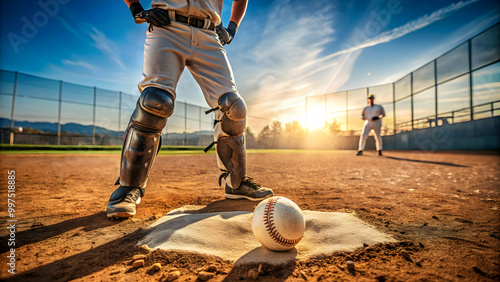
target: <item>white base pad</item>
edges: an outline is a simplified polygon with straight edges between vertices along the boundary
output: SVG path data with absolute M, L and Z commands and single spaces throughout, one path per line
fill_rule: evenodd
M 158 220 L 150 227 L 147 235 L 139 241 L 138 245 L 145 244 L 153 249 L 174 250 L 183 250 L 217 256 L 239 264 L 259 262 L 265 262 L 275 264 L 282 264 L 291 260 L 331 254 L 336 251 L 351 251 L 366 244 L 371 245 L 378 243 L 397 242 L 391 236 L 381 232 L 349 213 L 329 212 L 303 211 L 306 219 L 306 229 L 303 239 L 291 250 L 284 252 L 277 252 L 269 251 L 260 244 L 252 233 L 251 222 L 253 213 L 240 211 L 236 212 L 198 213 L 192 212 L 201 208 L 194 206 L 187 206 L 171 212 Z

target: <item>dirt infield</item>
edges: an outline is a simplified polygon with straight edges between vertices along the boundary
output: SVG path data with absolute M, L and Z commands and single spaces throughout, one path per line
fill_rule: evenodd
M 247 280 L 253 274 L 263 281 L 344 280 L 375 281 L 498 281 L 500 277 L 500 225 L 499 198 L 500 158 L 497 154 L 455 153 L 388 152 L 382 158 L 369 151 L 362 157 L 356 157 L 354 151 L 320 151 L 322 152 L 248 154 L 248 173 L 259 182 L 273 188 L 276 194 L 288 197 L 307 210 L 353 212 L 360 218 L 398 239 L 398 243 L 370 246 L 351 253 L 334 253 L 327 257 L 295 261 L 282 266 L 260 265 L 234 266 L 222 258 L 179 252 L 150 251 L 134 246 L 145 233 L 144 229 L 169 211 L 184 205 L 207 205 L 200 212 L 252 210 L 258 203 L 224 200 L 222 190 L 217 187 L 218 171 L 214 155 L 172 156 L 159 156 L 152 171 L 145 197 L 133 219 L 122 221 L 107 220 L 104 210 L 119 169 L 119 155 L 1 155 L 1 188 L 2 210 L 0 222 L 1 250 L 1 279 L 25 281 L 65 281 L 74 279 L 88 281 L 166 281 L 169 273 L 178 269 L 180 281 L 201 279 L 200 271 L 215 281 Z M 10 275 L 7 255 L 11 254 L 7 239 L 11 237 L 6 209 L 7 201 L 7 173 L 15 169 L 16 180 L 15 203 L 15 276 Z M 145 267 L 132 268 L 132 257 L 139 254 L 145 254 Z M 347 270 L 346 260 L 354 261 L 355 271 Z M 162 267 L 158 272 L 151 269 L 153 263 L 161 263 Z

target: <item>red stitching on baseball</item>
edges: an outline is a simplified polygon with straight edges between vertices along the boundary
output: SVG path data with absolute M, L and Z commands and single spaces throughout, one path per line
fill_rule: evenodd
M 278 201 L 281 197 L 275 197 L 270 200 L 266 205 L 264 211 L 264 221 L 266 228 L 266 230 L 270 237 L 277 243 L 286 247 L 292 247 L 298 243 L 302 238 L 302 237 L 295 239 L 287 239 L 282 236 L 277 230 L 274 224 L 274 219 L 273 214 L 275 206 Z

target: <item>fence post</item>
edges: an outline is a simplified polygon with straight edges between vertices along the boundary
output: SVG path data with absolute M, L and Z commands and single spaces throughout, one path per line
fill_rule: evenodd
M 394 136 L 396 133 L 396 108 L 395 103 L 396 105 L 395 92 L 395 83 L 392 83 L 393 89 L 393 129 L 394 127 L 393 132 Z
M 201 134 L 202 126 L 202 107 L 199 107 L 199 130 Z
M 434 62 L 434 79 L 435 97 L 435 127 L 439 126 L 438 125 L 437 123 L 438 119 L 438 93 L 437 76 L 437 59 L 435 59 Z
M 469 69 L 469 99 L 470 99 L 469 103 L 471 111 L 470 112 L 470 119 L 473 120 L 474 120 L 474 116 L 473 99 L 473 88 L 472 69 L 472 56 L 471 51 L 472 53 L 471 39 L 469 39 L 468 42 L 468 49 Z
M 97 89 L 94 85 L 94 95 L 93 112 L 93 118 L 92 135 L 92 145 L 95 145 L 95 128 L 96 110 L 96 95 Z
M 411 96 L 410 100 L 411 106 L 411 130 L 414 130 L 414 105 L 413 88 L 413 72 L 411 72 L 410 75 L 410 86 Z
M 19 73 L 17 70 L 15 73 L 15 79 L 13 93 L 12 106 L 11 113 L 11 117 L 10 136 L 10 145 L 13 145 L 14 143 L 14 124 L 15 110 L 15 106 L 17 94 L 18 77 Z
M 185 118 L 184 126 L 185 124 L 184 133 L 184 145 L 187 145 L 187 104 L 186 102 L 184 103 L 185 107 L 185 113 L 184 120 Z
M 122 98 L 122 91 L 119 91 L 119 104 L 118 121 L 118 138 L 122 137 L 121 136 L 121 114 Z
M 64 81 L 60 80 L 59 85 L 59 96 L 58 115 L 58 124 L 57 141 L 57 145 L 61 145 L 61 119 L 62 101 L 62 92 L 63 82 Z

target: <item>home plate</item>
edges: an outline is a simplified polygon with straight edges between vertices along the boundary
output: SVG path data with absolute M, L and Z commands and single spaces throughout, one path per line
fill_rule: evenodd
M 201 207 L 193 206 L 187 206 L 172 211 L 151 225 L 146 236 L 139 241 L 138 245 L 146 245 L 152 249 L 179 250 L 194 252 L 217 256 L 231 261 L 237 264 L 264 262 L 275 264 L 286 263 L 291 260 L 327 255 L 340 251 L 352 251 L 366 244 L 371 245 L 378 243 L 397 242 L 389 235 L 379 231 L 350 213 L 331 212 L 303 211 L 306 221 L 306 228 L 303 239 L 291 250 L 284 252 L 277 252 L 269 251 L 259 243 L 253 234 L 251 225 L 253 213 L 245 211 L 204 213 L 193 213 Z

